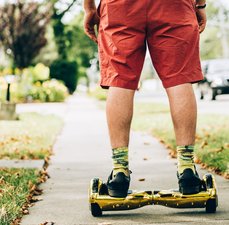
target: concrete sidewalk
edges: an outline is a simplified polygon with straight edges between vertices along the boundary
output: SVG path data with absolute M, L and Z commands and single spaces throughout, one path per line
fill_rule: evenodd
M 228 192 L 229 188 L 229 182 L 218 176 L 216 176 L 219 189 L 219 206 L 216 214 L 206 214 L 204 209 L 172 209 L 159 206 L 149 206 L 139 209 L 131 211 L 113 212 L 105 212 L 103 217 L 99 218 L 93 218 L 90 213 L 88 205 L 88 187 L 91 178 L 100 176 L 105 181 L 112 168 L 111 153 L 106 123 L 105 112 L 98 108 L 95 101 L 81 95 L 76 94 L 68 101 L 65 119 L 65 127 L 54 148 L 55 154 L 51 159 L 51 163 L 48 169 L 48 172 L 51 178 L 41 187 L 44 188 L 43 201 L 37 202 L 33 207 L 29 209 L 30 214 L 25 216 L 22 221 L 21 225 L 38 225 L 47 222 L 52 222 L 56 225 L 113 225 L 162 224 L 203 225 L 220 224 L 225 225 L 229 224 L 229 196 Z M 167 150 L 155 139 L 147 135 L 136 133 L 132 133 L 130 149 L 130 167 L 133 172 L 132 179 L 131 188 L 141 190 L 166 189 L 177 187 L 176 172 L 176 160 L 169 159 Z M 207 171 L 199 169 L 200 173 L 203 174 Z M 142 183 L 138 180 L 142 178 L 146 179 Z

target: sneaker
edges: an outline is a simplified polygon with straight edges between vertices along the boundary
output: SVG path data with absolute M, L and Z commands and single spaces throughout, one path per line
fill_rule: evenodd
M 179 190 L 182 194 L 187 195 L 192 194 L 196 194 L 200 192 L 201 192 L 202 182 L 197 172 L 194 173 L 193 170 L 188 168 L 183 171 L 183 173 L 179 174 L 177 173 L 178 178 Z
M 114 177 L 113 174 L 113 170 L 108 178 L 107 185 L 108 190 L 108 194 L 112 197 L 126 198 L 125 197 L 127 196 L 130 182 L 130 176 L 126 176 L 123 172 L 118 172 Z

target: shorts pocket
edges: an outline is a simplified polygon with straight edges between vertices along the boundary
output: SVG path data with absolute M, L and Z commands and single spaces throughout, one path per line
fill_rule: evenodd
M 104 53 L 102 50 L 99 50 L 99 59 L 101 66 L 107 66 L 109 62 Z
M 103 46 L 101 42 L 101 34 L 99 34 L 98 39 L 98 47 L 99 61 L 101 66 L 107 66 L 109 63 L 108 59 L 105 53 L 104 52 Z

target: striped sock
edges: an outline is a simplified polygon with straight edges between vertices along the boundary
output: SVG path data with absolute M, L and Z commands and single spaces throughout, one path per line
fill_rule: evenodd
M 127 176 L 129 176 L 128 161 L 128 147 L 119 147 L 121 148 L 116 148 L 112 149 L 113 155 L 112 157 L 113 161 L 113 176 L 115 176 L 118 172 L 122 172 Z
M 187 146 L 177 146 L 177 150 L 178 166 L 178 172 L 179 174 L 183 173 L 184 170 L 188 168 L 192 169 L 195 174 L 194 159 L 194 147 L 193 145 L 189 145 Z

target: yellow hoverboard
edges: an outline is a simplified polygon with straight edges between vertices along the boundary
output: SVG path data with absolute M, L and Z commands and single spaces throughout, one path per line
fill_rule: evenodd
M 99 178 L 95 178 L 91 180 L 89 191 L 89 201 L 91 213 L 94 217 L 102 216 L 102 211 L 108 211 L 129 210 L 138 208 L 149 205 L 160 205 L 168 207 L 177 208 L 205 208 L 207 213 L 215 213 L 218 203 L 216 184 L 214 176 L 210 174 L 203 175 L 202 186 L 202 191 L 197 194 L 187 195 L 183 195 L 177 190 L 146 191 L 129 191 L 127 197 L 123 198 L 119 198 L 109 197 L 106 184 L 102 182 Z

